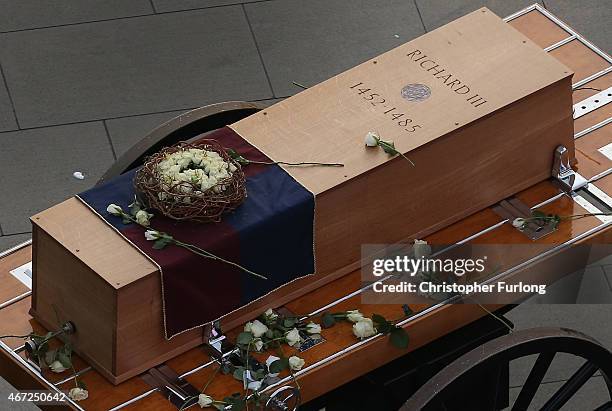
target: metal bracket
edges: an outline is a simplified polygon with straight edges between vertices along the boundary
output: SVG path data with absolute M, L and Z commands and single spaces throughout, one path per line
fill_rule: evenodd
M 204 328 L 205 336 L 205 351 L 213 358 L 220 362 L 221 362 L 229 355 L 236 350 L 236 347 L 228 341 L 226 337 L 222 332 L 219 323 L 215 322 Z
M 604 106 L 612 101 L 612 87 L 610 87 L 592 96 L 577 103 L 573 107 L 573 118 L 576 119 L 593 111 L 599 108 Z
M 552 172 L 552 177 L 555 178 L 560 185 L 563 191 L 569 194 L 589 184 L 588 181 L 582 176 L 574 171 L 571 167 L 569 159 L 569 153 L 566 147 L 561 145 L 557 147 L 554 153 L 553 167 Z
M 150 369 L 149 371 L 141 376 L 143 380 L 153 388 L 158 389 L 160 393 L 166 397 L 169 401 L 179 409 L 184 409 L 198 402 L 197 398 L 200 393 L 198 389 L 185 380 L 179 377 L 177 373 L 165 364 L 158 367 Z M 193 398 L 189 403 L 185 403 L 189 398 Z
M 532 217 L 532 210 L 525 204 L 516 198 L 513 197 L 502 201 L 499 204 L 493 207 L 493 211 L 495 212 L 503 218 L 509 220 L 510 224 L 517 218 L 528 218 Z M 532 240 L 537 240 L 555 231 L 557 229 L 549 224 L 540 225 L 535 222 L 528 222 L 524 228 L 516 228 Z
M 265 410 L 270 411 L 296 411 L 299 407 L 301 403 L 301 395 L 300 390 L 296 387 L 286 385 L 273 392 L 265 405 Z

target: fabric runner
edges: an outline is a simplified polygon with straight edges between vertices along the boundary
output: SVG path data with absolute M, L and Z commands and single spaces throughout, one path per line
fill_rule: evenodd
M 268 281 L 260 279 L 231 266 L 196 255 L 178 246 L 170 245 L 160 250 L 152 249 L 153 242 L 145 239 L 144 228 L 134 224 L 123 224 L 121 218 L 110 215 L 105 209 L 113 202 L 126 210 L 134 198 L 133 170 L 76 196 L 161 267 L 165 334 L 168 339 L 180 333 L 211 322 L 297 278 L 314 273 L 314 196 L 277 165 L 262 165 L 250 164 L 242 167 L 246 176 L 247 198 L 235 211 L 224 215 L 219 223 L 180 222 L 164 217 L 154 209 L 151 225 L 154 229 L 168 233 L 180 241 L 192 244 L 267 277 Z M 216 140 L 226 148 L 232 148 L 248 159 L 258 161 L 271 160 L 227 126 L 204 137 Z M 143 303 L 147 303 L 149 296 L 142 295 Z

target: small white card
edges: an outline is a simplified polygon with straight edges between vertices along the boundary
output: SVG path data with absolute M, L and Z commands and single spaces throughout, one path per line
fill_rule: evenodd
M 32 263 L 31 261 L 23 265 L 10 271 L 11 274 L 26 286 L 30 289 L 32 289 Z
M 612 143 L 611 143 L 598 149 L 598 151 L 609 159 L 612 160 Z

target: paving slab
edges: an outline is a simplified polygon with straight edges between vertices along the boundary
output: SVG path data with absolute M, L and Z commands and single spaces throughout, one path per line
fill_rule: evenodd
M 31 233 L 25 233 L 23 234 L 19 234 L 0 236 L 0 252 L 4 251 L 14 246 L 22 243 L 32 238 Z
M 32 231 L 28 218 L 38 212 L 62 201 L 72 195 L 90 188 L 114 161 L 102 121 L 3 133 L 0 136 L 2 147 L 0 151 L 0 163 L 3 176 L 0 180 L 0 192 L 2 196 L 0 203 L 0 224 L 5 235 Z M 79 180 L 72 175 L 76 170 L 85 174 L 85 179 Z
M 157 12 L 167 12 L 171 11 L 195 9 L 201 8 L 216 7 L 241 3 L 246 3 L 262 1 L 263 0 L 153 0 L 153 3 Z
M 116 154 L 118 158 L 134 145 L 147 135 L 151 131 L 165 122 L 189 110 L 180 110 L 176 111 L 135 116 L 112 119 L 106 121 L 107 128 Z M 270 99 L 261 101 L 260 104 L 271 105 L 283 99 Z
M 299 87 L 292 85 L 292 80 L 309 87 L 358 64 L 404 43 L 424 33 L 416 7 L 412 1 L 396 0 L 348 0 L 338 1 L 316 0 L 307 1 L 287 0 L 245 4 L 245 8 L 274 90 L 276 96 L 285 96 L 301 91 Z
M 418 6 L 424 22 L 426 29 L 430 31 L 458 18 L 482 7 L 487 7 L 501 18 L 503 18 L 535 3 L 534 0 L 458 0 L 451 1 L 442 0 L 415 0 Z
M 30 402 L 17 402 L 8 400 L 9 393 L 16 393 L 19 391 L 10 384 L 7 381 L 0 377 L 0 409 L 4 410 L 19 411 L 33 411 L 40 410 L 40 408 Z
M 107 120 L 106 123 L 117 158 L 124 154 L 126 151 L 143 138 L 151 131 L 165 122 L 189 110 L 180 110 L 178 111 L 166 112 Z
M 0 74 L 0 131 L 5 131 L 17 129 L 17 125 L 8 92 L 5 86 L 4 80 L 1 71 Z
M 164 14 L 12 33 L 0 35 L 0 58 L 21 126 L 25 128 L 176 110 L 226 100 L 245 99 L 250 100 L 270 98 L 271 92 L 241 6 L 230 6 L 187 12 Z
M 554 14 L 583 35 L 590 41 L 609 54 L 612 49 L 612 26 L 610 22 L 612 19 L 612 5 L 609 0 L 583 0 L 579 1 L 571 0 L 545 0 L 546 7 Z
M 0 32 L 28 29 L 92 21 L 147 14 L 151 14 L 153 11 L 149 0 L 73 0 L 51 1 L 29 0 L 0 0 Z

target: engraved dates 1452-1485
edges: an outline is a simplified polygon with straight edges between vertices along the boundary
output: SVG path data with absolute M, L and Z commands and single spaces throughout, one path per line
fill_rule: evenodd
M 397 107 L 390 107 L 386 100 L 380 93 L 372 92 L 373 90 L 365 86 L 363 82 L 360 82 L 351 86 L 348 88 L 354 90 L 357 94 L 362 96 L 364 102 L 368 102 L 373 106 L 377 108 L 392 121 L 393 121 L 406 132 L 412 133 L 423 127 L 418 124 L 414 124 L 414 120 L 403 113 L 397 111 Z

